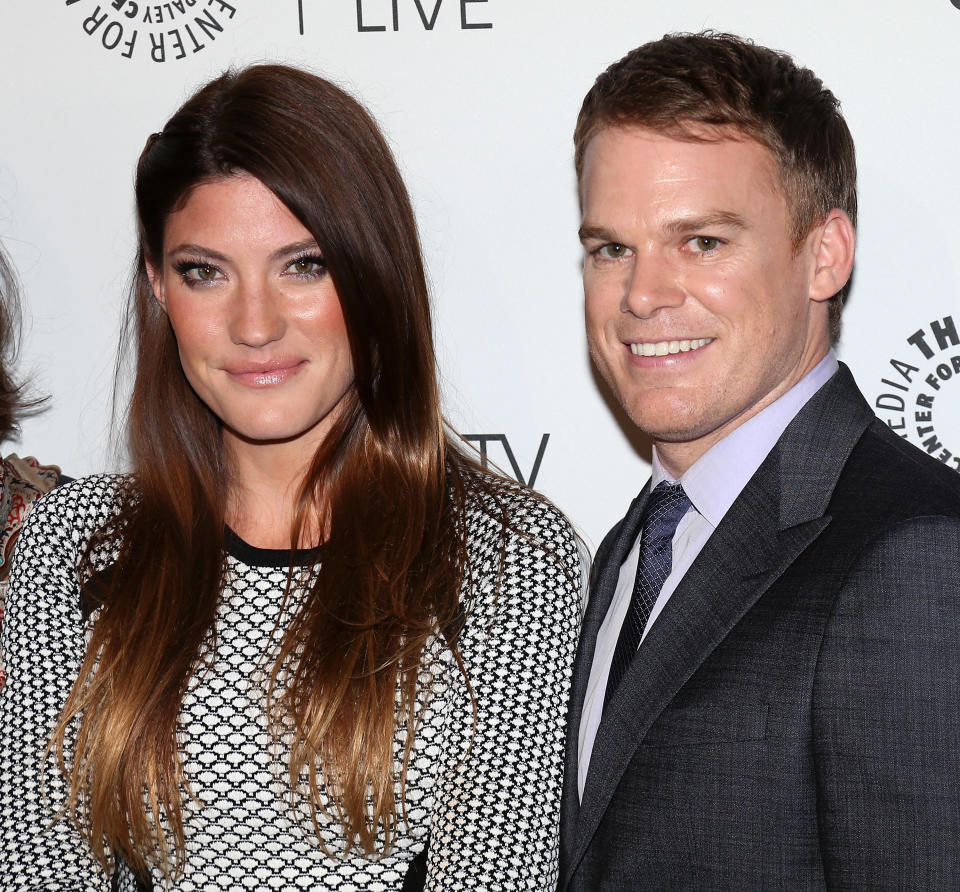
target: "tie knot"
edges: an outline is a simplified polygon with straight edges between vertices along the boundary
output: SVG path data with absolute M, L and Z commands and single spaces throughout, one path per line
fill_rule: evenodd
M 691 504 L 680 483 L 669 483 L 663 480 L 650 495 L 643 514 L 642 535 L 647 538 L 664 536 L 672 538 L 677 526 Z

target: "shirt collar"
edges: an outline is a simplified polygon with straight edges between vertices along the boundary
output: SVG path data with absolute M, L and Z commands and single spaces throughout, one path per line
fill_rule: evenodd
M 838 371 L 838 361 L 831 349 L 797 384 L 760 412 L 746 421 L 713 446 L 681 476 L 680 481 L 690 501 L 700 514 L 715 528 L 779 439 L 785 429 L 806 403 Z M 665 480 L 675 482 L 661 463 L 654 446 L 651 488 Z

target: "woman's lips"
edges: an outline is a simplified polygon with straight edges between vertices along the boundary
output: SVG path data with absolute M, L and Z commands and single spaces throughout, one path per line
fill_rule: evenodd
M 261 363 L 247 363 L 227 366 L 223 369 L 234 381 L 248 387 L 261 388 L 276 386 L 283 383 L 297 374 L 305 364 L 305 360 L 285 358 Z

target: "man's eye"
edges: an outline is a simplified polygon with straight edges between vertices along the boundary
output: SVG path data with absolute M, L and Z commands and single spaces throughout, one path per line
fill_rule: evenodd
M 703 253 L 715 250 L 720 244 L 719 239 L 713 237 L 697 236 L 691 240 L 691 244 L 697 252 Z
M 617 243 L 609 243 L 599 248 L 597 252 L 600 256 L 609 259 L 619 259 L 626 255 L 628 249 L 624 245 Z

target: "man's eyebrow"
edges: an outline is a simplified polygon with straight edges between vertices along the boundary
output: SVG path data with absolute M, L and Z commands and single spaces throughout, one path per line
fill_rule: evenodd
M 579 228 L 578 233 L 580 241 L 583 242 L 590 240 L 615 242 L 616 240 L 610 231 L 601 227 L 589 226 L 585 224 Z
M 686 233 L 694 233 L 698 231 L 715 227 L 724 227 L 728 229 L 744 230 L 748 228 L 746 220 L 739 215 L 732 212 L 718 211 L 701 215 L 681 217 L 668 221 L 662 225 L 661 230 L 665 235 L 674 235 Z M 593 226 L 586 223 L 579 228 L 578 234 L 581 242 L 589 241 L 616 242 L 620 241 L 613 232 L 603 226 Z
M 682 217 L 667 222 L 661 227 L 664 234 L 673 235 L 719 227 L 731 228 L 739 230 L 747 229 L 747 224 L 744 218 L 737 214 L 730 212 L 719 211 L 698 216 Z

